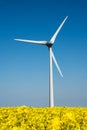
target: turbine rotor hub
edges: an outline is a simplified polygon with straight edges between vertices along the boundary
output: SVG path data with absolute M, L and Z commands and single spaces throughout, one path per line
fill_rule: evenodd
M 46 43 L 48 44 L 46 44 L 48 48 L 52 47 L 53 44 L 49 42 Z

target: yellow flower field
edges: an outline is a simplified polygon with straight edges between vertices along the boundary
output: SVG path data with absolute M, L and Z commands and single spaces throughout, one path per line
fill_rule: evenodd
M 23 106 L 19 107 L 4 107 L 0 108 L 0 130 L 87 130 L 87 108 L 82 108 L 76 107 L 78 108 L 70 107 L 64 107 L 44 108 L 38 108 Z

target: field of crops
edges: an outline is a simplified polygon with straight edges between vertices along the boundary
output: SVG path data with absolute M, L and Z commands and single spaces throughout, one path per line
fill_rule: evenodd
M 78 108 L 70 107 L 72 108 L 67 107 L 63 107 L 45 108 L 38 108 L 23 106 L 19 106 L 21 107 L 6 107 L 0 108 L 0 130 L 87 130 L 87 108 Z

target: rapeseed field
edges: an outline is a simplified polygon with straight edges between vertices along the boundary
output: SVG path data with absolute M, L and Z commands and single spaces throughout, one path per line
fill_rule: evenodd
M 0 130 L 87 130 L 87 108 L 83 108 L 77 107 L 78 108 L 70 107 L 63 107 L 43 108 L 38 108 L 23 106 L 19 106 L 21 107 L 4 107 L 0 108 Z

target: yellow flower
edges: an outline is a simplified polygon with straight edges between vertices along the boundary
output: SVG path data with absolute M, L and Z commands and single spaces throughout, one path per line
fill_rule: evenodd
M 0 108 L 0 130 L 87 130 L 87 108 L 78 108 L 80 107 L 75 108 L 71 107 L 72 108 L 67 107 L 63 107 L 45 108 L 38 108 L 23 106 L 19 107 L 8 107 Z
M 60 127 L 61 123 L 59 118 L 57 117 L 53 118 L 55 119 L 50 120 L 50 122 L 47 126 L 46 130 L 60 130 Z

